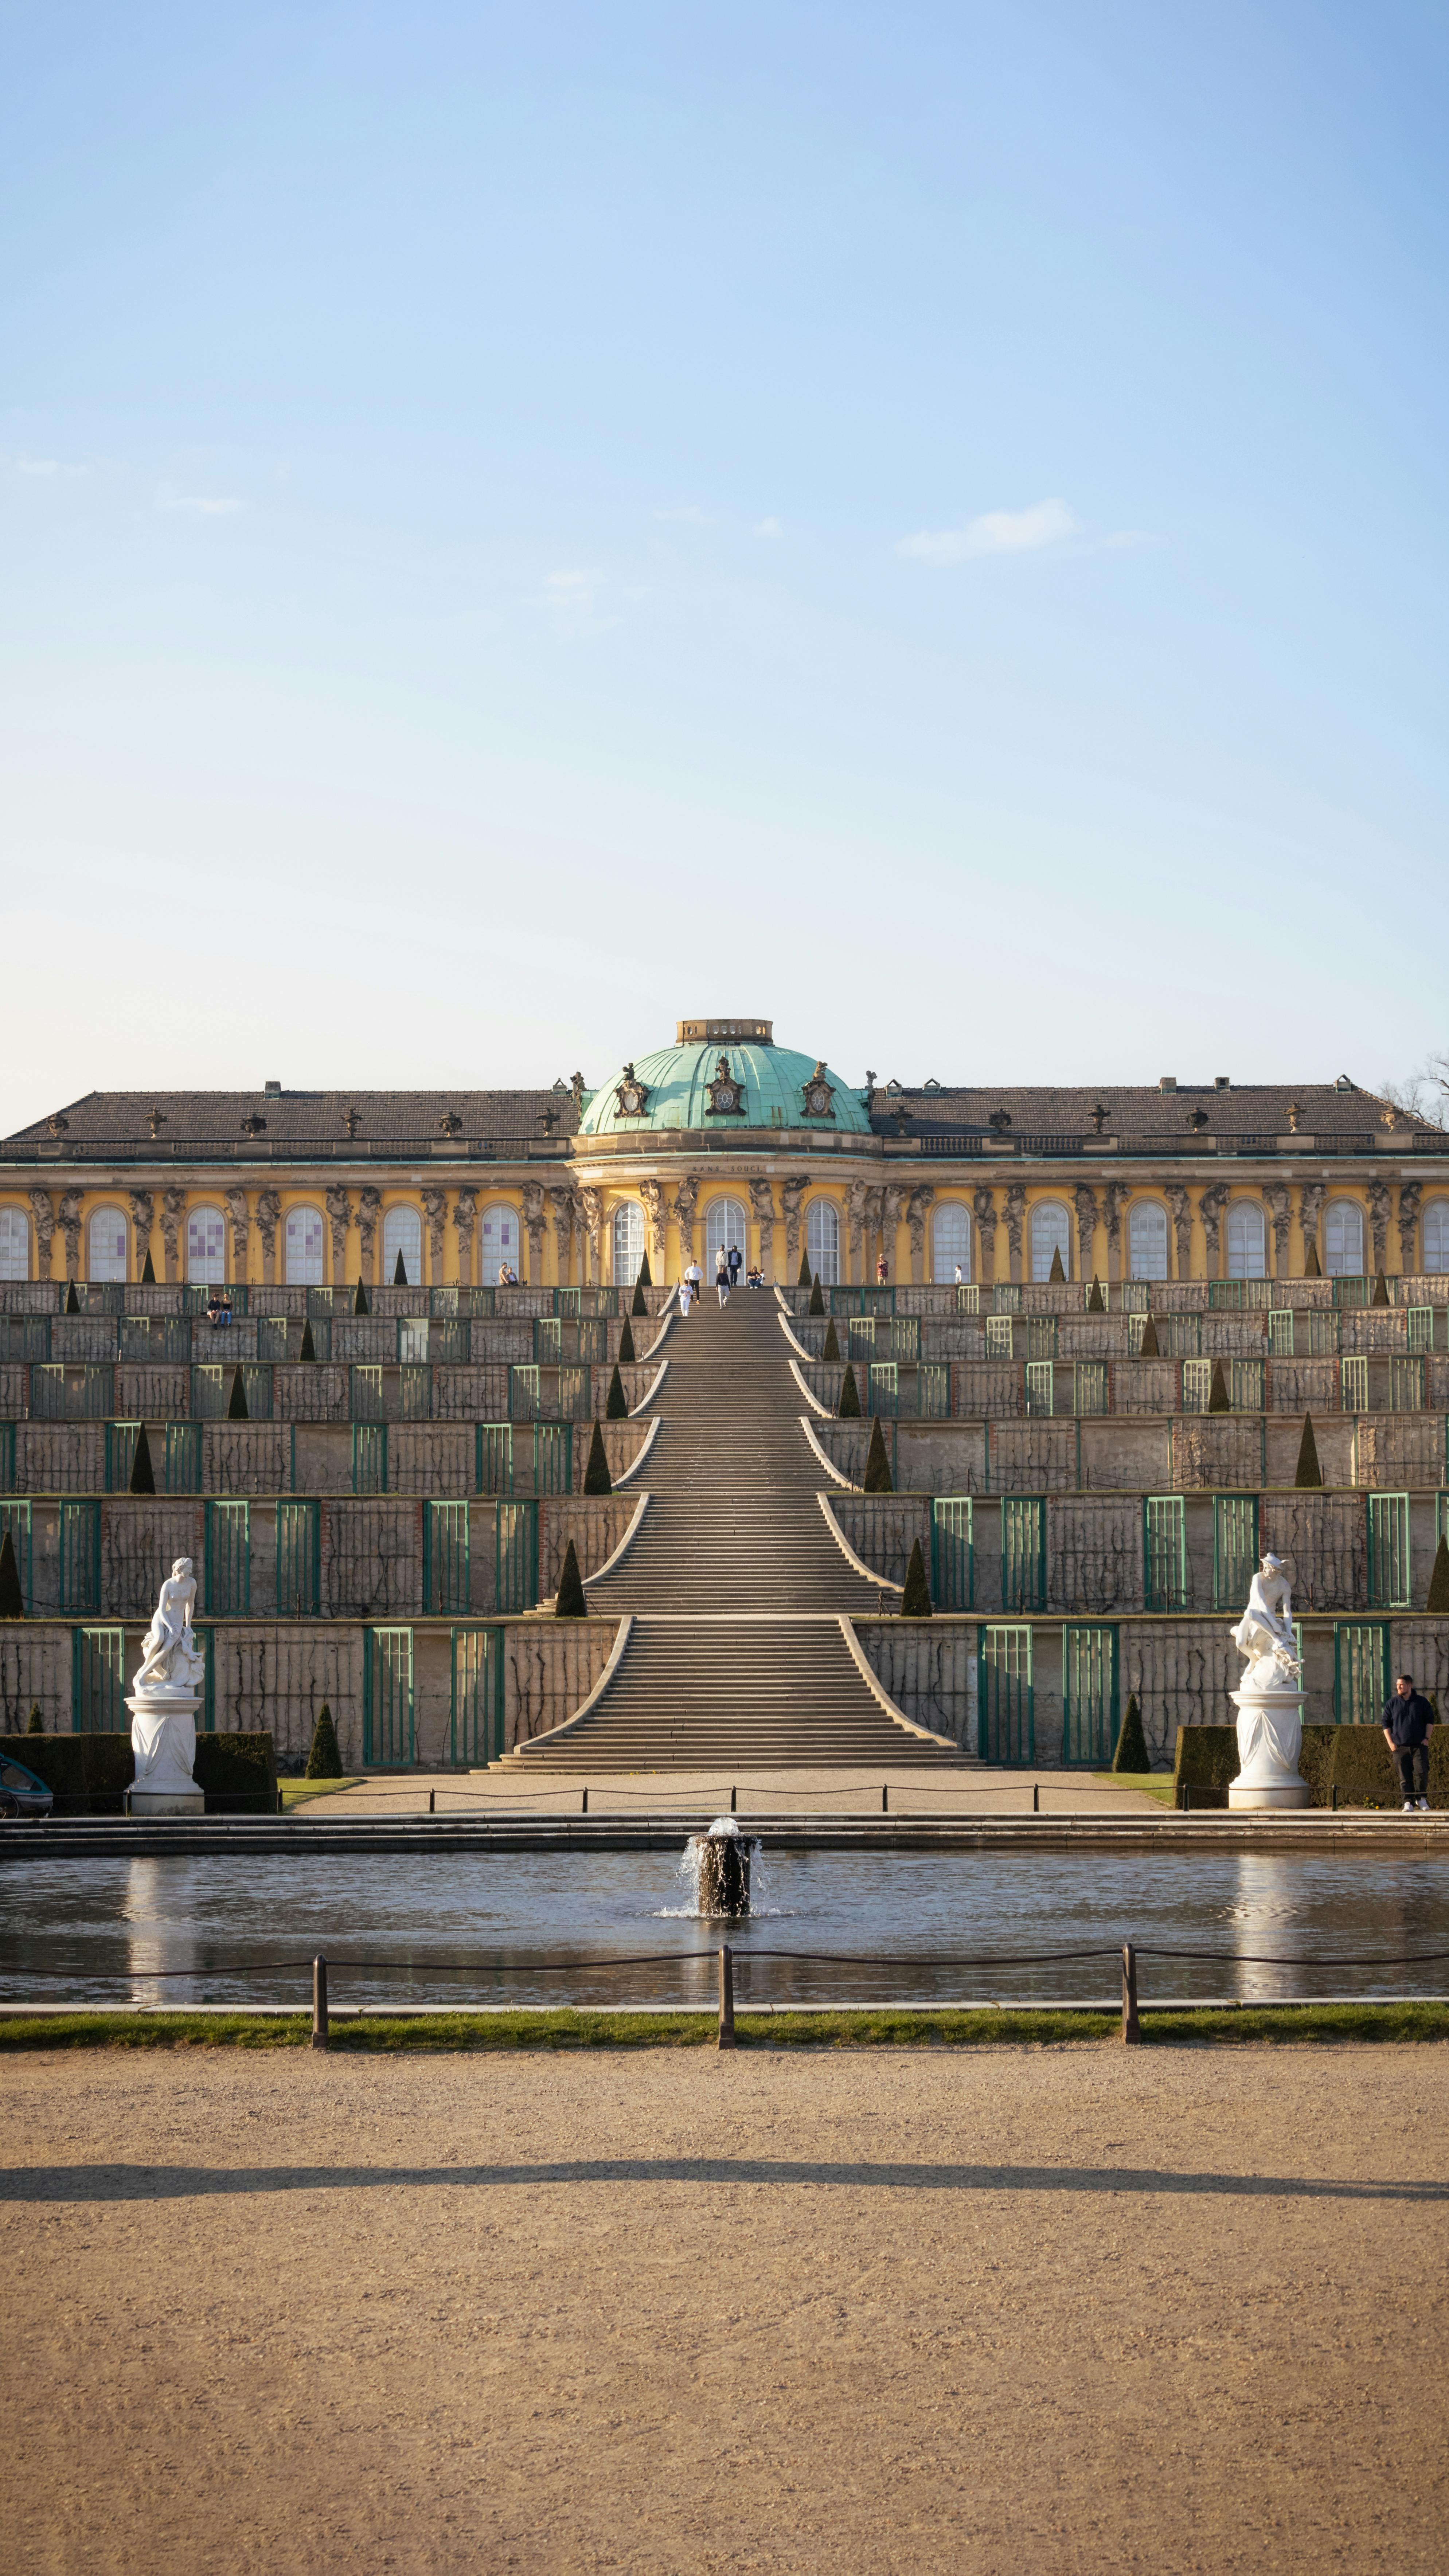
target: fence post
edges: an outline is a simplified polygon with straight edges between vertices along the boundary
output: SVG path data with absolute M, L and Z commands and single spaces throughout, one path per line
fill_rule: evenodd
M 314 2050 L 327 2050 L 329 2046 L 329 2022 L 327 1968 L 326 1958 L 318 1954 L 313 1961 L 313 2012 L 311 2046 Z
M 586 1815 L 588 1812 L 588 1788 L 585 1784 L 582 1793 L 581 1813 Z
M 1122 2037 L 1124 2045 L 1139 2044 L 1141 2037 L 1138 2013 L 1136 1957 L 1135 1949 L 1131 1943 L 1124 1943 L 1122 1950 Z
M 718 2047 L 721 2051 L 734 2049 L 736 2044 L 734 2020 L 733 1971 L 732 1949 L 727 1945 L 722 1945 L 718 1952 L 719 2005 Z
M 883 1814 L 888 1812 L 888 1784 L 883 1784 L 881 1795 L 881 1810 Z
M 429 1814 L 433 1815 L 435 1811 L 435 1791 L 430 1788 L 429 1795 Z
M 730 1806 L 731 1815 L 737 1812 L 737 1787 L 733 1785 L 731 1789 Z
M 1186 1813 L 1191 1813 L 1191 1781 L 1184 1778 L 1180 1785 L 1180 1796 L 1181 1812 Z
M 1033 1814 L 1039 1813 L 1039 1783 L 1033 1781 Z

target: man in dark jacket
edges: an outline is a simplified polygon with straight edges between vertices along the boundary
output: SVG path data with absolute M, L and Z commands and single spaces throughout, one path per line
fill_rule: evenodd
M 1401 1674 L 1383 1712 L 1383 1731 L 1399 1770 L 1404 1796 L 1404 1812 L 1428 1808 L 1428 1739 L 1435 1713 L 1424 1697 L 1415 1691 L 1411 1675 Z

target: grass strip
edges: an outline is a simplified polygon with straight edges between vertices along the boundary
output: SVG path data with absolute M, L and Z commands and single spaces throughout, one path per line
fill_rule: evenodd
M 446 2012 L 404 2017 L 375 2014 L 331 2023 L 331 2048 L 336 2053 L 502 2052 L 528 2050 L 713 2047 L 717 2023 L 712 2013 L 622 2014 L 589 2010 L 522 2010 L 499 2013 Z M 738 2046 L 776 2051 L 797 2048 L 1036 2046 L 1120 2041 L 1119 2015 L 1101 2011 L 1019 2012 L 978 2008 L 928 2013 L 888 2007 L 878 2012 L 736 2015 Z M 1405 2002 L 1145 2011 L 1142 2020 L 1144 2046 L 1319 2044 L 1449 2041 L 1449 2003 Z M 310 2015 L 76 2012 L 6 2018 L 0 2006 L 0 2051 L 66 2048 L 299 2048 L 310 2040 Z
M 1093 1779 L 1117 1789 L 1134 1791 L 1146 1795 L 1164 1806 L 1173 1807 L 1175 1798 L 1175 1785 L 1171 1773 L 1116 1773 L 1109 1771 L 1097 1771 L 1092 1774 Z
M 281 1779 L 278 1783 L 282 1798 L 282 1812 L 286 1813 L 317 1798 L 336 1794 L 362 1784 L 362 1775 L 350 1775 L 342 1778 L 315 1780 L 300 1778 Z

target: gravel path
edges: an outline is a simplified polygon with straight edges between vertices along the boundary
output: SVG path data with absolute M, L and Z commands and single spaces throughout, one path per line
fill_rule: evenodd
M 4 2293 L 8 2563 L 52 2576 L 495 2570 L 709 2576 L 721 2570 L 1056 2576 L 1056 2571 L 1419 2570 L 1443 2564 L 1449 2483 L 1443 2443 L 1449 2054 L 1433 2048 L 1223 2051 L 1078 2047 L 1023 2051 L 357 2059 L 242 2053 L 32 2055 L 0 2067 L 7 2225 Z

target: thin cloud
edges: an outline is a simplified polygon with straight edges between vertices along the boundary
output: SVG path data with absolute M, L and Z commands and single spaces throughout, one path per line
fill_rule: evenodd
M 958 529 L 919 532 L 898 542 L 896 554 L 940 568 L 987 556 L 1035 551 L 1067 539 L 1078 531 L 1078 521 L 1062 499 L 1050 498 L 1017 512 L 1001 511 L 982 514 Z
M 782 522 L 776 517 L 766 517 L 755 524 L 753 532 L 756 536 L 772 539 L 777 539 L 783 536 Z
M 598 615 L 598 603 L 605 579 L 602 568 L 562 568 L 546 574 L 543 585 L 543 600 L 562 635 L 579 636 L 600 631 L 616 621 Z
M 243 505 L 236 497 L 196 495 L 165 496 L 163 505 L 168 508 L 205 516 L 226 516 L 238 512 Z
M 653 514 L 656 521 L 692 526 L 705 527 L 713 524 L 711 517 L 697 505 L 657 508 Z
M 83 476 L 88 470 L 85 466 L 65 463 L 57 459 L 15 454 L 3 460 L 18 475 L 32 479 L 53 480 Z

